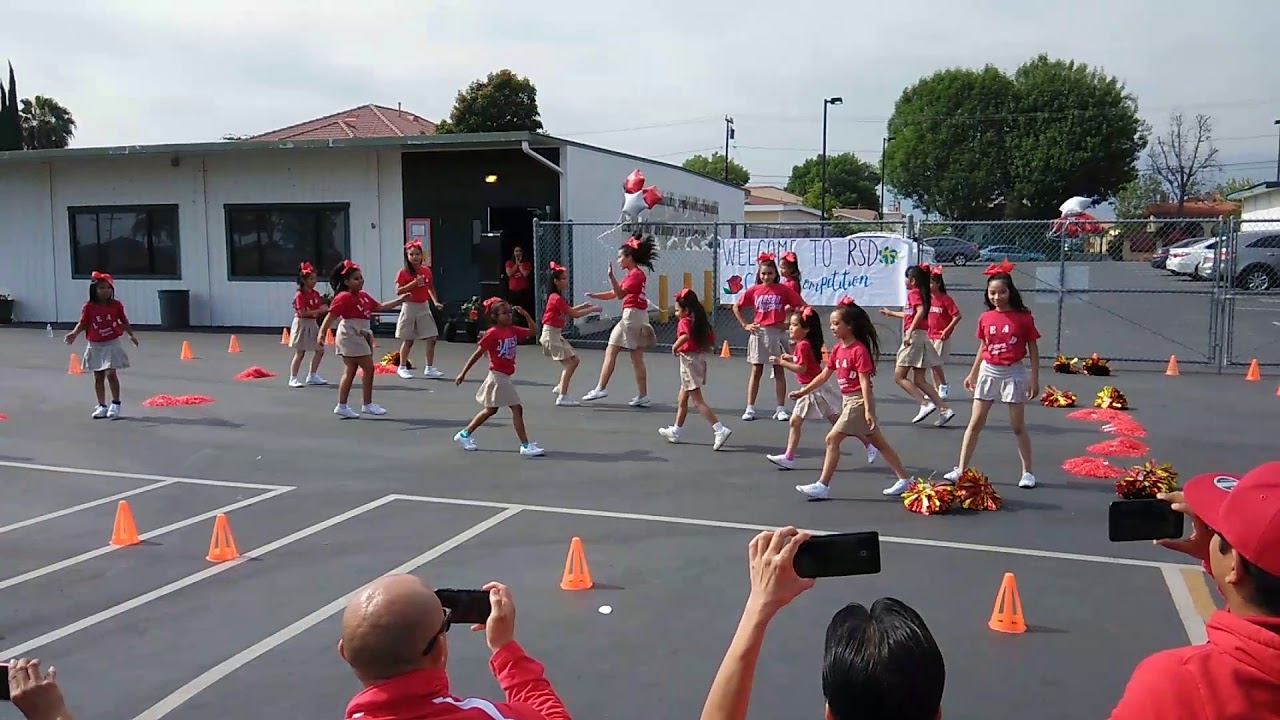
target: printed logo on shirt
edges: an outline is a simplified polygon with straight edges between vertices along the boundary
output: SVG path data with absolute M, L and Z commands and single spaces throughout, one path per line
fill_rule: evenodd
M 498 357 L 506 359 L 514 359 L 517 354 L 518 339 L 514 337 L 508 337 L 500 340 L 496 346 L 495 351 Z
M 988 351 L 993 355 L 999 355 L 1018 344 L 1018 337 L 1011 332 L 1011 325 L 1005 324 L 1002 329 L 994 325 L 987 326 L 987 334 L 989 337 L 987 343 Z M 998 338 L 993 341 L 993 337 Z
M 771 293 L 767 294 L 762 293 L 756 296 L 754 302 L 755 310 L 759 313 L 765 314 L 783 309 L 784 305 L 781 295 Z

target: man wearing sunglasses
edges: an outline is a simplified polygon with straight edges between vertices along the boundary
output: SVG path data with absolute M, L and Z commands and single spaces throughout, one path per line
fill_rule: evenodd
M 542 664 L 527 655 L 514 638 L 515 607 L 508 587 L 495 582 L 486 585 L 492 609 L 485 625 L 472 625 L 472 631 L 484 630 L 491 653 L 490 668 L 506 695 L 506 703 L 477 698 L 460 698 L 451 694 L 447 675 L 449 615 L 433 589 L 412 574 L 383 577 L 362 589 L 347 605 L 342 620 L 342 636 L 337 649 L 364 687 L 346 706 L 346 720 L 570 720 L 569 714 L 546 678 Z

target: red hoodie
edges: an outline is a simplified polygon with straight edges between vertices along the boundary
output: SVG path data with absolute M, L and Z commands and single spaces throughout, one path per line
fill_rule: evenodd
M 511 641 L 494 653 L 490 660 L 490 668 L 507 697 L 507 703 L 496 703 L 480 698 L 457 698 L 449 693 L 448 679 L 444 669 L 415 670 L 367 687 L 352 698 L 346 709 L 345 720 L 571 720 L 562 702 L 545 677 L 544 668 L 539 662 L 528 656 L 517 642 Z
M 1137 666 L 1119 703 L 1110 716 L 1110 720 L 1280 720 L 1280 617 L 1244 617 L 1217 610 L 1206 623 L 1207 643 L 1167 650 L 1149 656 Z

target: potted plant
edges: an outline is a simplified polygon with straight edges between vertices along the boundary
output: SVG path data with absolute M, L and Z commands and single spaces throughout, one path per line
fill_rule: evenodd
M 13 319 L 14 300 L 11 294 L 0 292 L 0 324 L 8 324 L 12 323 Z

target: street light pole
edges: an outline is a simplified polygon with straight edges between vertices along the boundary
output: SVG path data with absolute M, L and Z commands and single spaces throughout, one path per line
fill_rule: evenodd
M 1276 178 L 1276 182 L 1280 183 L 1280 131 L 1278 131 L 1278 142 L 1277 157 Z M 1280 119 L 1278 119 L 1273 123 L 1280 129 Z
M 887 143 L 895 139 L 892 135 L 883 138 L 882 143 L 882 152 L 880 162 L 880 172 L 881 176 L 880 193 L 880 220 L 884 221 L 885 203 L 885 193 L 887 183 L 885 177 L 885 173 L 886 165 L 885 156 L 887 152 Z
M 729 154 L 730 140 L 735 137 L 734 126 L 734 119 L 730 116 L 726 116 L 725 121 L 726 125 L 725 134 L 724 167 L 723 166 L 724 180 L 726 183 L 730 182 L 730 167 Z
M 820 208 L 822 220 L 826 221 L 826 207 L 827 173 L 826 167 L 827 155 L 827 116 L 828 106 L 836 105 L 840 105 L 844 102 L 841 97 L 824 98 L 822 133 L 822 149 L 820 161 L 820 181 L 821 185 L 820 192 Z

